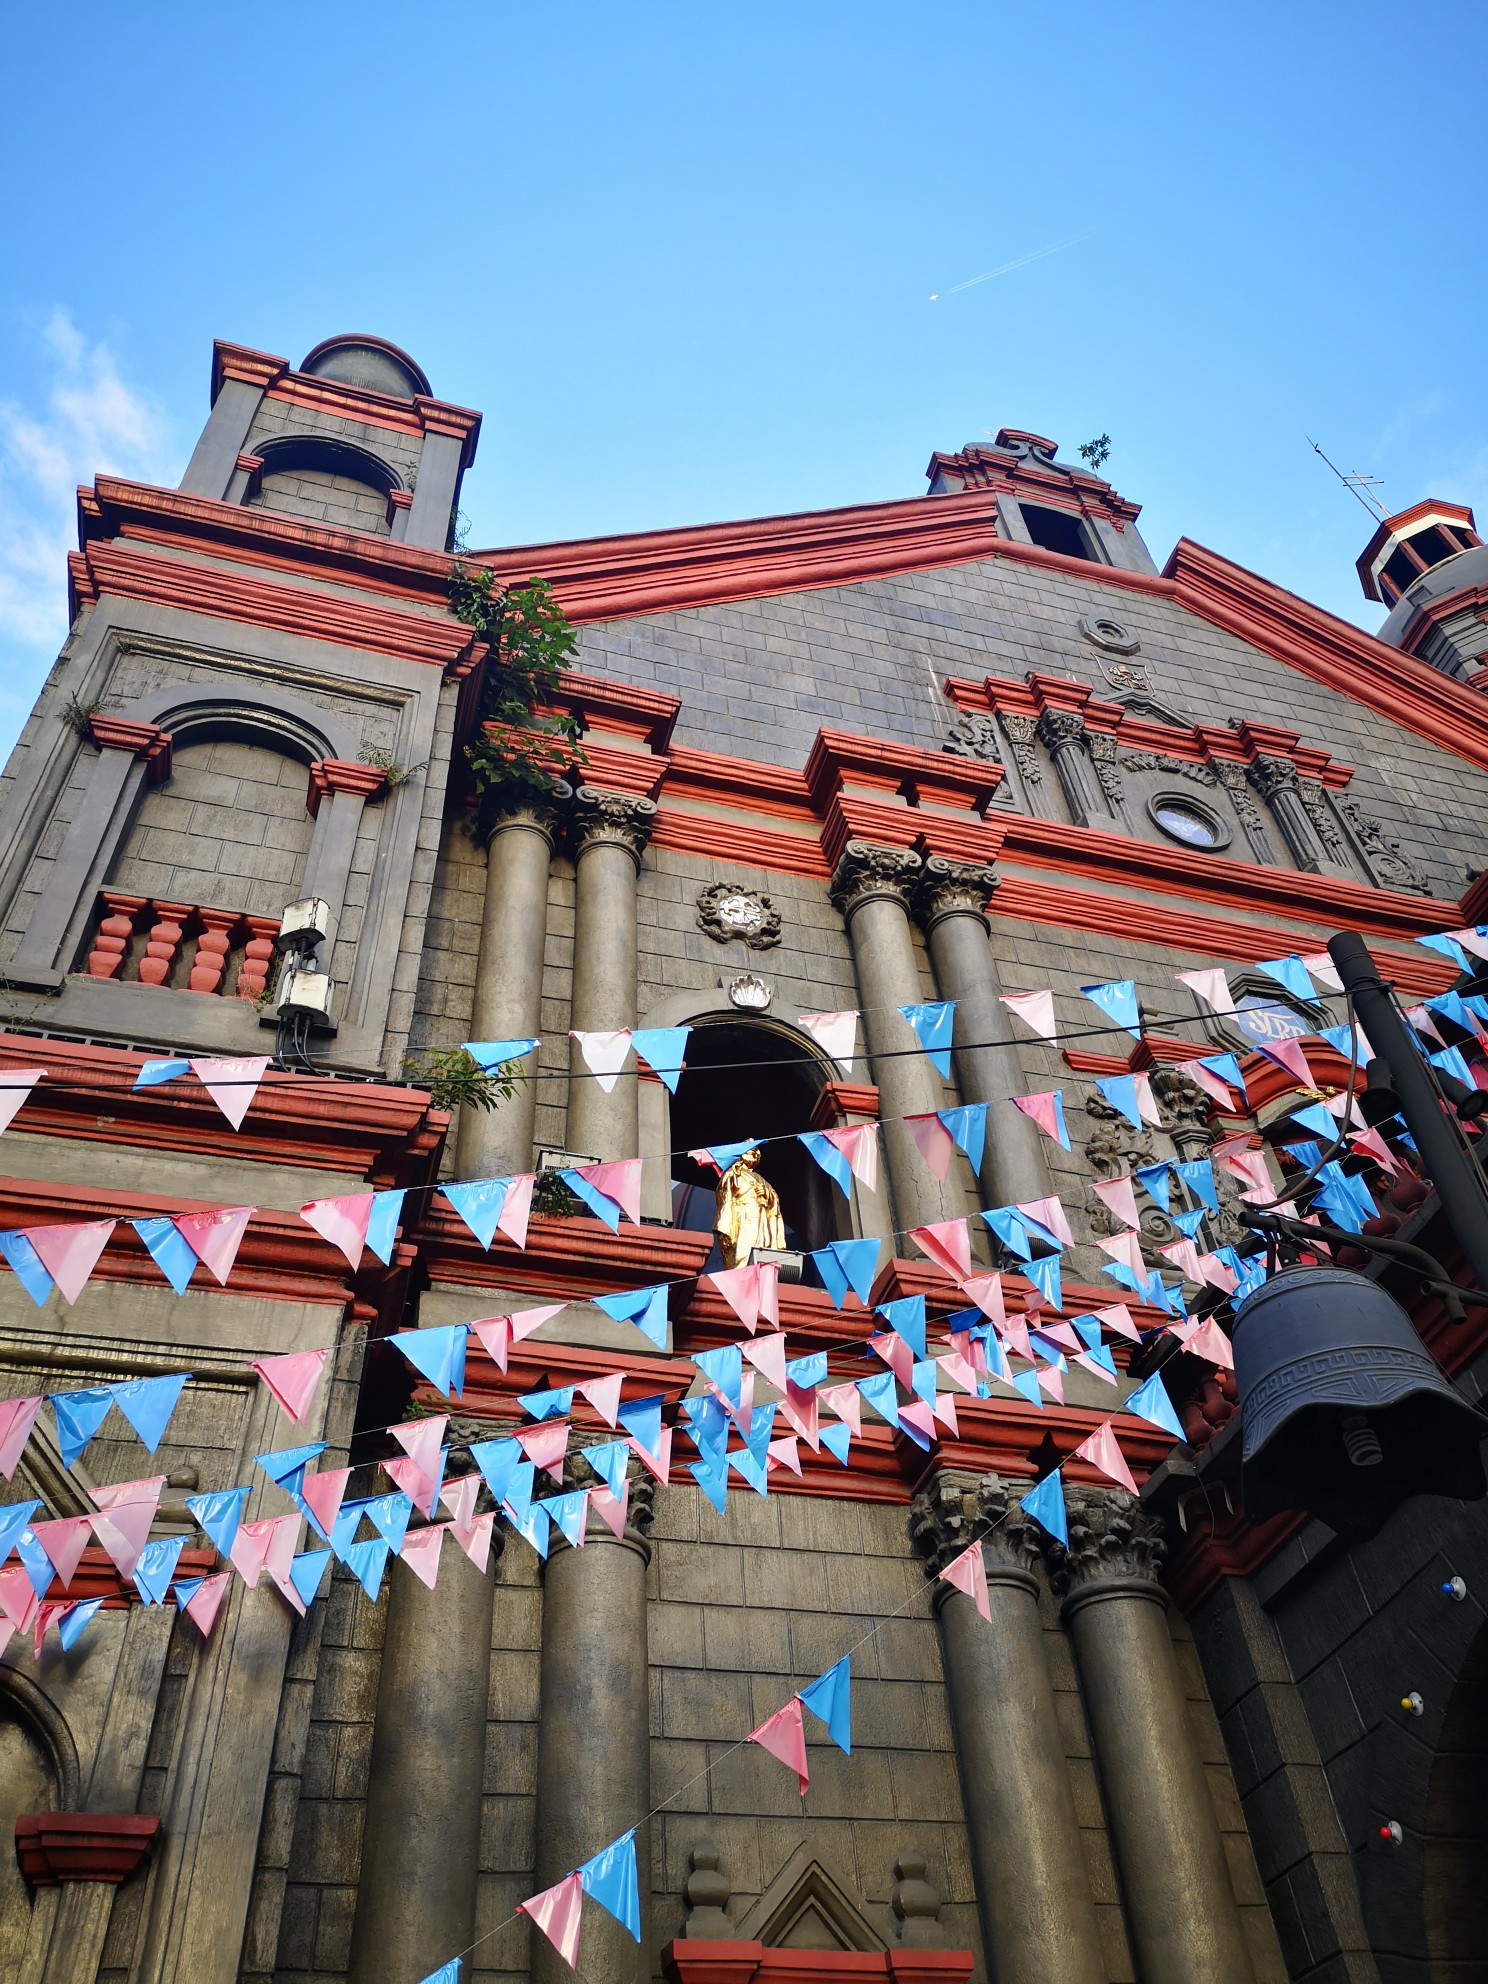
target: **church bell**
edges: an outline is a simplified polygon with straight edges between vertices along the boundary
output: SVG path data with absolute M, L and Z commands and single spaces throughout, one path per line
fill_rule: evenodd
M 1417 1335 L 1405 1311 L 1388 1293 L 1363 1275 L 1337 1267 L 1294 1266 L 1268 1279 L 1240 1306 L 1234 1333 L 1235 1373 L 1243 1425 L 1242 1492 L 1246 1515 L 1254 1523 L 1292 1509 L 1316 1516 L 1344 1538 L 1359 1539 L 1373 1535 L 1398 1505 L 1415 1494 L 1438 1494 L 1471 1501 L 1488 1493 L 1480 1447 L 1488 1432 L 1488 1421 L 1451 1386 Z

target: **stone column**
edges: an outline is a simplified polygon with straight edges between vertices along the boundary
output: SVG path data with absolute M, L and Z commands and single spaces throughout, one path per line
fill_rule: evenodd
M 389 787 L 387 771 L 360 763 L 315 759 L 310 766 L 307 809 L 315 820 L 313 837 L 298 884 L 301 897 L 324 899 L 329 911 L 321 955 L 324 969 L 330 973 L 364 809 L 368 802 L 383 797 Z
M 990 1102 L 981 1184 L 986 1205 L 995 1206 L 1043 1198 L 1054 1190 L 1045 1159 L 1043 1133 L 1022 1112 L 1004 1107 L 1005 1099 L 1028 1090 L 1009 1011 L 1003 1006 L 984 905 L 1000 881 L 992 867 L 929 857 L 916 890 L 916 912 L 927 939 L 941 998 L 956 1001 L 954 1063 L 958 1087 L 964 1103 Z
M 1248 781 L 1270 809 L 1299 868 L 1311 872 L 1322 872 L 1328 864 L 1308 807 L 1304 802 L 1297 767 L 1291 759 L 1275 754 L 1259 753 L 1247 769 Z
M 504 812 L 491 828 L 486 847 L 486 877 L 480 945 L 471 1020 L 471 1039 L 482 1040 L 529 1038 L 540 1034 L 542 984 L 547 924 L 549 869 L 562 804 L 570 795 L 565 786 L 549 801 L 537 798 Z M 536 1085 L 530 1076 L 519 1085 L 515 1094 L 488 1112 L 465 1109 L 460 1120 L 457 1162 L 460 1177 L 508 1176 L 532 1170 Z
M 943 1472 L 915 1498 L 910 1527 L 917 1546 L 937 1571 L 981 1535 L 992 1621 L 983 1621 L 971 1599 L 947 1583 L 935 1592 L 985 1958 L 996 1984 L 1103 1984 L 1107 1976 L 1045 1654 L 1038 1605 L 1038 1548 L 1033 1527 L 998 1478 Z
M 1084 718 L 1077 711 L 1046 709 L 1037 720 L 1037 735 L 1050 754 L 1075 826 L 1109 827 L 1114 814 L 1105 789 L 1107 781 L 1101 778 L 1092 756 Z
M 896 1227 L 902 1231 L 966 1213 L 964 1193 L 949 1184 L 941 1185 L 921 1156 L 900 1119 L 905 1115 L 929 1113 L 945 1106 L 944 1086 L 938 1072 L 919 1048 L 916 1034 L 894 1008 L 925 1001 L 909 921 L 909 898 L 923 865 L 912 851 L 853 840 L 847 844 L 831 881 L 831 898 L 846 922 L 854 958 L 867 1050 L 883 1113 L 883 1140 Z
M 1064 1591 L 1063 1613 L 1073 1639 L 1138 1973 L 1146 1984 L 1250 1984 L 1254 1976 L 1211 1795 L 1186 1714 L 1184 1694 L 1166 1622 L 1167 1597 L 1156 1579 L 1161 1555 L 1160 1524 L 1123 1490 L 1076 1487 L 1066 1491 L 1070 1548 L 1052 1546 L 1056 1586 Z
M 442 1548 L 437 1587 L 431 1591 L 404 1565 L 392 1566 L 348 1980 L 350 1984 L 377 1984 L 426 1976 L 475 1939 L 492 1629 L 493 1580 L 480 1574 L 448 1535 Z
M 650 1557 L 651 1481 L 632 1464 L 628 1525 L 618 1542 L 599 1519 L 590 1520 L 583 1549 L 571 1549 L 556 1532 L 544 1571 L 538 1747 L 535 1891 L 551 1885 L 634 1826 L 643 1924 L 641 1943 L 598 1908 L 586 1911 L 581 1967 L 587 1984 L 638 1984 L 649 1975 L 650 1842 L 643 1819 L 650 1809 L 648 1660 L 646 1574 Z M 532 1984 L 567 1984 L 572 1975 L 544 1937 L 532 1936 Z
M 571 1027 L 583 1031 L 605 1031 L 633 1027 L 636 1020 L 637 978 L 636 876 L 657 810 L 654 800 L 582 786 L 576 794 L 573 823 L 576 870 L 576 899 Z M 627 1070 L 607 1095 L 587 1068 L 576 1042 L 572 1042 L 566 1147 L 605 1161 L 638 1155 L 637 1083 L 633 1070 Z

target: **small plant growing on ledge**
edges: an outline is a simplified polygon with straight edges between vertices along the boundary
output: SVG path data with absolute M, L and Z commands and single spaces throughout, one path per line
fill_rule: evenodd
M 580 1201 L 563 1179 L 558 1170 L 550 1168 L 538 1171 L 532 1199 L 532 1211 L 535 1215 L 556 1216 L 575 1216 L 584 1210 Z
M 87 740 L 90 735 L 91 720 L 96 715 L 104 712 L 108 707 L 104 700 L 96 699 L 85 702 L 73 694 L 62 706 L 58 713 L 60 718 L 80 740 Z
M 451 610 L 474 629 L 489 649 L 478 717 L 479 731 L 465 751 L 481 802 L 497 792 L 555 793 L 568 770 L 584 763 L 578 719 L 567 713 L 536 714 L 557 694 L 561 673 L 577 653 L 577 637 L 547 582 L 537 578 L 502 592 L 489 569 L 459 565 L 450 583 Z
M 385 774 L 387 790 L 391 791 L 405 783 L 427 768 L 427 759 L 411 766 L 403 766 L 391 752 L 381 747 L 364 746 L 360 752 L 358 761 Z
M 1111 450 L 1110 436 L 1104 433 L 1094 439 L 1079 445 L 1078 452 L 1087 463 L 1092 471 L 1098 471 L 1109 457 Z
M 433 1106 L 447 1111 L 463 1105 L 486 1113 L 514 1094 L 526 1077 L 517 1062 L 506 1063 L 493 1070 L 486 1070 L 462 1047 L 434 1051 L 423 1057 L 405 1059 L 403 1077 L 414 1085 L 428 1088 Z

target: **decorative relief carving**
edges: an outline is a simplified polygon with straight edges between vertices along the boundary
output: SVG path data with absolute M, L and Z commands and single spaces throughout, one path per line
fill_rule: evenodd
M 1049 1550 L 1052 1580 L 1057 1591 L 1066 1596 L 1105 1583 L 1136 1581 L 1157 1585 L 1159 1568 L 1166 1553 L 1161 1524 L 1137 1499 L 1121 1489 L 1071 1485 L 1065 1492 L 1069 1542 L 1067 1549 L 1050 1539 Z
M 1270 803 L 1277 794 L 1297 787 L 1299 776 L 1296 765 L 1289 758 L 1263 753 L 1257 755 L 1247 769 L 1248 779 L 1264 801 Z
M 1120 762 L 1130 770 L 1158 770 L 1189 779 L 1196 783 L 1212 787 L 1216 782 L 1212 766 L 1164 753 L 1136 750 L 1123 753 Z
M 1085 742 L 1094 765 L 1098 782 L 1105 797 L 1114 806 L 1119 806 L 1123 798 L 1123 782 L 1116 764 L 1116 741 L 1114 736 L 1104 733 L 1087 731 Z
M 597 843 L 623 846 L 638 865 L 659 810 L 654 801 L 637 795 L 607 791 L 584 785 L 575 794 L 572 818 L 575 855 Z
M 1211 763 L 1216 778 L 1229 795 L 1254 851 L 1264 862 L 1273 863 L 1275 858 L 1263 818 L 1256 804 L 1243 766 L 1215 758 Z
M 732 882 L 720 882 L 704 888 L 696 898 L 697 926 L 720 944 L 740 940 L 757 951 L 779 945 L 782 937 L 782 917 L 770 896 Z
M 1121 623 L 1107 615 L 1084 615 L 1078 621 L 1079 631 L 1086 640 L 1104 653 L 1126 657 L 1134 655 L 1140 651 L 1140 639 Z
M 919 856 L 908 849 L 894 848 L 859 840 L 848 841 L 834 873 L 829 888 L 830 898 L 840 913 L 847 914 L 861 902 L 875 896 L 894 895 L 906 903 L 923 866 Z
M 1046 708 L 1037 719 L 1035 729 L 1037 737 L 1052 753 L 1084 745 L 1086 741 L 1086 727 L 1084 719 L 1078 712 Z
M 1402 849 L 1398 841 L 1387 836 L 1379 822 L 1362 813 L 1357 804 L 1349 800 L 1339 800 L 1339 810 L 1352 830 L 1371 870 L 1378 881 L 1396 885 L 1408 891 L 1428 895 L 1432 893 L 1431 886 Z
M 1347 861 L 1346 844 L 1324 788 L 1320 781 L 1300 776 L 1297 782 L 1298 795 L 1324 849 L 1330 859 L 1338 863 Z
M 982 914 L 989 896 L 1000 886 L 1000 878 L 992 866 L 957 861 L 944 857 L 932 856 L 925 860 L 915 891 L 914 907 L 919 920 L 927 926 L 945 915 L 960 913 Z
M 1018 1507 L 1019 1497 L 995 1474 L 978 1476 L 947 1470 L 935 1475 L 913 1500 L 909 1521 L 910 1539 L 931 1570 L 938 1572 L 979 1538 L 991 1574 L 999 1568 L 1027 1574 L 1033 1572 L 1040 1559 L 1037 1525 Z
M 1042 769 L 1035 747 L 1036 725 L 1032 718 L 1000 711 L 997 723 L 1008 740 L 1016 768 L 1026 783 L 1035 785 L 1042 783 Z
M 996 720 L 989 714 L 974 712 L 961 712 L 952 723 L 943 749 L 947 752 L 989 762 L 1000 763 L 1003 757 L 998 742 Z

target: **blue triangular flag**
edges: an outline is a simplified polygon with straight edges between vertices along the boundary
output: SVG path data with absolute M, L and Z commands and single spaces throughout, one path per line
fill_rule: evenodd
M 1059 1542 L 1067 1548 L 1068 1534 L 1061 1471 L 1057 1467 L 1021 1499 L 1019 1506 Z
M 0 1251 L 37 1307 L 45 1304 L 54 1284 L 50 1274 L 41 1262 L 23 1230 L 0 1231 Z
M 1136 1168 L 1134 1175 L 1143 1184 L 1149 1195 L 1165 1214 L 1169 1212 L 1170 1205 L 1169 1174 L 1171 1167 L 1167 1162 Z
M 550 1544 L 550 1521 L 541 1503 L 530 1504 L 521 1514 L 508 1510 L 514 1528 L 537 1552 L 542 1559 L 547 1560 Z
M 902 1006 L 898 1009 L 914 1031 L 922 1048 L 943 1077 L 949 1077 L 954 1011 L 954 1001 L 946 1001 Z
M 190 1072 L 190 1060 L 181 1058 L 147 1059 L 142 1063 L 133 1086 L 135 1091 L 162 1084 Z
M 618 1418 L 627 1431 L 653 1457 L 659 1458 L 661 1450 L 661 1411 L 665 1402 L 664 1395 L 654 1395 L 647 1398 L 622 1404 L 619 1409 Z
M 515 1439 L 510 1437 L 471 1443 L 469 1452 L 485 1480 L 495 1500 L 499 1503 L 504 1500 L 514 1471 L 524 1458 L 522 1447 Z
M 536 1470 L 534 1462 L 523 1459 L 514 1469 L 501 1504 L 509 1519 L 519 1527 L 527 1520 L 532 1504 L 532 1493 Z M 541 1554 L 546 1555 L 546 1527 L 540 1530 L 544 1541 Z
M 444 1397 L 462 1394 L 465 1377 L 465 1364 L 469 1327 L 466 1323 L 401 1332 L 393 1335 L 389 1340 Z
M 599 1190 L 575 1168 L 563 1168 L 559 1174 L 561 1180 L 578 1199 L 617 1235 L 621 1209 L 617 1203 Z
M 640 1938 L 640 1905 L 634 1833 L 633 1828 L 578 1868 L 583 1891 L 588 1894 L 629 1931 L 639 1944 Z
M 1138 1095 L 1135 1077 L 1129 1074 L 1097 1078 L 1096 1085 L 1109 1104 L 1137 1128 L 1141 1128 L 1143 1123 L 1138 1102 Z
M 666 1350 L 669 1327 L 667 1311 L 669 1284 L 663 1283 L 646 1288 L 593 1297 L 594 1304 L 616 1320 L 630 1321 L 660 1349 Z
M 256 1455 L 255 1462 L 270 1478 L 292 1495 L 297 1495 L 302 1485 L 304 1472 L 310 1461 L 326 1451 L 327 1443 L 322 1441 L 303 1445 L 295 1448 Z
M 1033 1368 L 1013 1376 L 1010 1384 L 1030 1403 L 1042 1411 L 1044 1403 L 1044 1396 L 1038 1384 L 1037 1373 Z
M 540 1501 L 533 1506 L 544 1511 L 552 1524 L 559 1529 L 571 1546 L 579 1548 L 583 1537 L 588 1498 L 586 1490 L 572 1490 Z
M 42 1504 L 37 1498 L 24 1502 L 0 1507 L 0 1565 L 4 1564 L 24 1531 L 28 1528 L 31 1516 Z
M 185 1385 L 191 1374 L 183 1373 L 119 1383 L 112 1387 L 114 1400 L 150 1453 L 156 1450 Z
M 365 1245 L 383 1264 L 390 1264 L 406 1191 L 400 1188 L 375 1193 L 369 1215 Z
M 1005 1248 L 1024 1262 L 1032 1257 L 1023 1216 L 1014 1207 L 1005 1206 L 984 1210 L 981 1215 L 993 1233 Z
M 897 1406 L 897 1394 L 894 1374 L 890 1369 L 857 1381 L 857 1388 L 864 1401 L 891 1426 L 897 1429 L 900 1424 Z
M 38 1597 L 44 1598 L 56 1574 L 53 1565 L 40 1541 L 28 1526 L 21 1531 L 15 1545 L 16 1553 Z
M 985 1102 L 937 1111 L 940 1121 L 966 1156 L 973 1172 L 980 1172 L 984 1156 L 986 1119 L 988 1106 Z
M 49 1396 L 56 1418 L 59 1445 L 64 1466 L 70 1468 L 97 1432 L 113 1402 L 114 1387 L 104 1386 Z
M 313 1600 L 320 1586 L 326 1564 L 331 1560 L 332 1552 L 328 1549 L 300 1552 L 292 1558 L 290 1570 L 290 1581 L 307 1607 Z
M 814 1131 L 798 1135 L 798 1140 L 848 1197 L 852 1195 L 852 1174 L 848 1159 L 823 1133 Z
M 58 1633 L 63 1652 L 69 1651 L 89 1623 L 93 1620 L 104 1601 L 102 1596 L 74 1603 L 58 1620 Z
M 570 1411 L 577 1386 L 572 1386 L 545 1389 L 519 1396 L 518 1402 L 528 1416 L 539 1421 L 566 1416 Z
M 1339 1133 L 1339 1122 L 1320 1102 L 1291 1108 L 1289 1114 L 1294 1122 L 1322 1137 L 1330 1144 L 1335 1141 Z
M 702 1147 L 721 1173 L 727 1171 L 731 1165 L 748 1151 L 758 1148 L 761 1140 L 753 1138 L 747 1138 L 740 1141 Z
M 756 1492 L 763 1496 L 768 1495 L 768 1459 L 757 1456 L 747 1447 L 727 1455 L 727 1462 Z
M 220 1555 L 228 1556 L 234 1542 L 247 1498 L 252 1491 L 248 1485 L 231 1489 L 187 1496 L 184 1503 Z
M 1141 1039 L 1139 1011 L 1134 980 L 1125 980 L 1080 987 L 1084 996 L 1136 1039 Z
M 924 1358 L 927 1352 L 926 1331 L 926 1299 L 923 1293 L 877 1305 L 877 1313 L 883 1315 L 891 1327 L 909 1346 L 917 1358 Z
M 831 1242 L 811 1255 L 824 1285 L 837 1308 L 841 1309 L 847 1293 L 850 1289 L 866 1307 L 877 1272 L 881 1249 L 880 1242 L 872 1237 Z
M 777 1409 L 776 1403 L 772 1401 L 754 1406 L 749 1432 L 746 1438 L 746 1446 L 758 1465 L 763 1468 L 766 1462 L 769 1442 L 773 1434 L 773 1425 Z
M 694 1353 L 692 1361 L 717 1388 L 736 1409 L 741 1403 L 742 1356 L 738 1344 L 728 1344 L 713 1350 Z
M 176 1536 L 148 1541 L 142 1550 L 131 1575 L 147 1606 L 163 1605 L 185 1542 L 184 1537 Z
M 502 1210 L 510 1181 L 507 1177 L 487 1180 L 447 1184 L 439 1188 L 484 1249 L 490 1248 Z
M 1029 1260 L 1023 1264 L 1020 1272 L 1036 1286 L 1047 1304 L 1057 1310 L 1062 1309 L 1061 1257 L 1057 1254 Z
M 1256 961 L 1255 968 L 1273 979 L 1296 997 L 1309 1002 L 1316 998 L 1316 988 L 1300 956 L 1295 953 L 1284 957 L 1265 961 Z
M 618 1441 L 582 1449 L 583 1457 L 605 1483 L 610 1493 L 618 1500 L 623 1494 L 631 1450 L 626 1442 Z
M 1213 1165 L 1209 1159 L 1199 1159 L 1176 1164 L 1174 1168 L 1177 1175 L 1194 1197 L 1211 1211 L 1219 1211 L 1220 1207 Z
M 1084 1354 L 1090 1362 L 1097 1365 L 1113 1379 L 1117 1379 L 1118 1375 L 1110 1349 L 1103 1345 L 1092 1348 Z
M 826 1351 L 819 1351 L 797 1359 L 787 1361 L 786 1368 L 788 1378 L 792 1384 L 803 1390 L 814 1388 L 825 1380 L 828 1366 Z
M 1472 1022 L 1472 1016 L 1462 996 L 1452 988 L 1427 1000 L 1425 1004 L 1433 1013 L 1450 1020 L 1466 1034 L 1475 1037 L 1475 1029 Z
M 832 1740 L 846 1754 L 851 1754 L 850 1664 L 848 1656 L 844 1656 L 823 1674 L 798 1693 L 802 1704 L 827 1725 Z
M 682 1400 L 682 1409 L 689 1422 L 689 1428 L 683 1429 L 703 1453 L 722 1452 L 726 1446 L 731 1422 L 724 1406 L 714 1396 L 704 1394 Z
M 687 1463 L 689 1471 L 719 1514 L 726 1512 L 728 1461 L 726 1453 L 720 1450 L 716 1453 L 704 1453 L 698 1461 Z
M 1068 1366 L 1061 1346 L 1053 1339 L 1037 1329 L 1029 1328 L 1030 1342 L 1038 1356 L 1046 1363 L 1063 1372 L 1067 1370 Z
M 162 1216 L 130 1221 L 140 1238 L 178 1296 L 184 1293 L 190 1282 L 199 1259 L 171 1218 Z
M 1472 1074 L 1459 1048 L 1454 1045 L 1427 1054 L 1428 1061 L 1435 1067 L 1469 1087 L 1473 1086 Z
M 1443 933 L 1421 936 L 1415 939 L 1418 944 L 1433 951 L 1455 963 L 1460 971 L 1471 973 L 1475 969 L 1461 944 L 1453 937 Z
M 1088 1349 L 1100 1348 L 1102 1341 L 1102 1326 L 1100 1320 L 1093 1315 L 1086 1314 L 1070 1318 L 1071 1326 L 1080 1337 Z
M 350 1550 L 356 1538 L 362 1516 L 365 1512 L 370 1497 L 343 1501 L 332 1525 L 330 1544 L 333 1551 L 342 1563 L 350 1564 Z
M 938 1366 L 935 1360 L 927 1358 L 912 1363 L 911 1388 L 920 1399 L 934 1407 L 938 1389 L 937 1377 Z
M 413 1506 L 411 1498 L 397 1490 L 366 1501 L 364 1512 L 394 1553 L 401 1550 Z
M 361 1584 L 369 1599 L 375 1602 L 378 1598 L 390 1547 L 382 1536 L 348 1546 L 344 1554 L 344 1561 Z
M 460 1958 L 453 1958 L 443 1965 L 439 1969 L 420 1980 L 420 1984 L 459 1984 Z
M 1207 1209 L 1202 1206 L 1194 1210 L 1181 1212 L 1171 1210 L 1169 1217 L 1174 1225 L 1185 1238 L 1194 1239 L 1203 1221 L 1207 1216 Z
M 1185 1436 L 1158 1373 L 1154 1373 L 1144 1384 L 1126 1398 L 1124 1404 L 1125 1409 L 1170 1433 L 1174 1439 L 1182 1440 Z
M 1199 1058 L 1203 1067 L 1214 1074 L 1245 1098 L 1247 1094 L 1245 1083 L 1238 1058 L 1233 1052 L 1223 1052 Z
M 1099 1271 L 1111 1278 L 1116 1280 L 1123 1286 L 1135 1292 L 1140 1290 L 1140 1280 L 1125 1262 L 1107 1261 L 1099 1264 Z
M 849 1451 L 851 1440 L 851 1428 L 844 1422 L 836 1421 L 822 1424 L 819 1428 L 819 1435 L 822 1445 L 832 1452 L 843 1466 L 849 1465 Z
M 539 1045 L 537 1038 L 528 1037 L 498 1041 L 462 1042 L 465 1052 L 471 1056 L 485 1072 L 490 1073 L 510 1063 L 523 1059 Z
M 671 1092 L 675 1095 L 683 1064 L 683 1055 L 691 1029 L 688 1025 L 663 1028 L 632 1029 L 631 1044 L 639 1058 L 645 1062 Z

